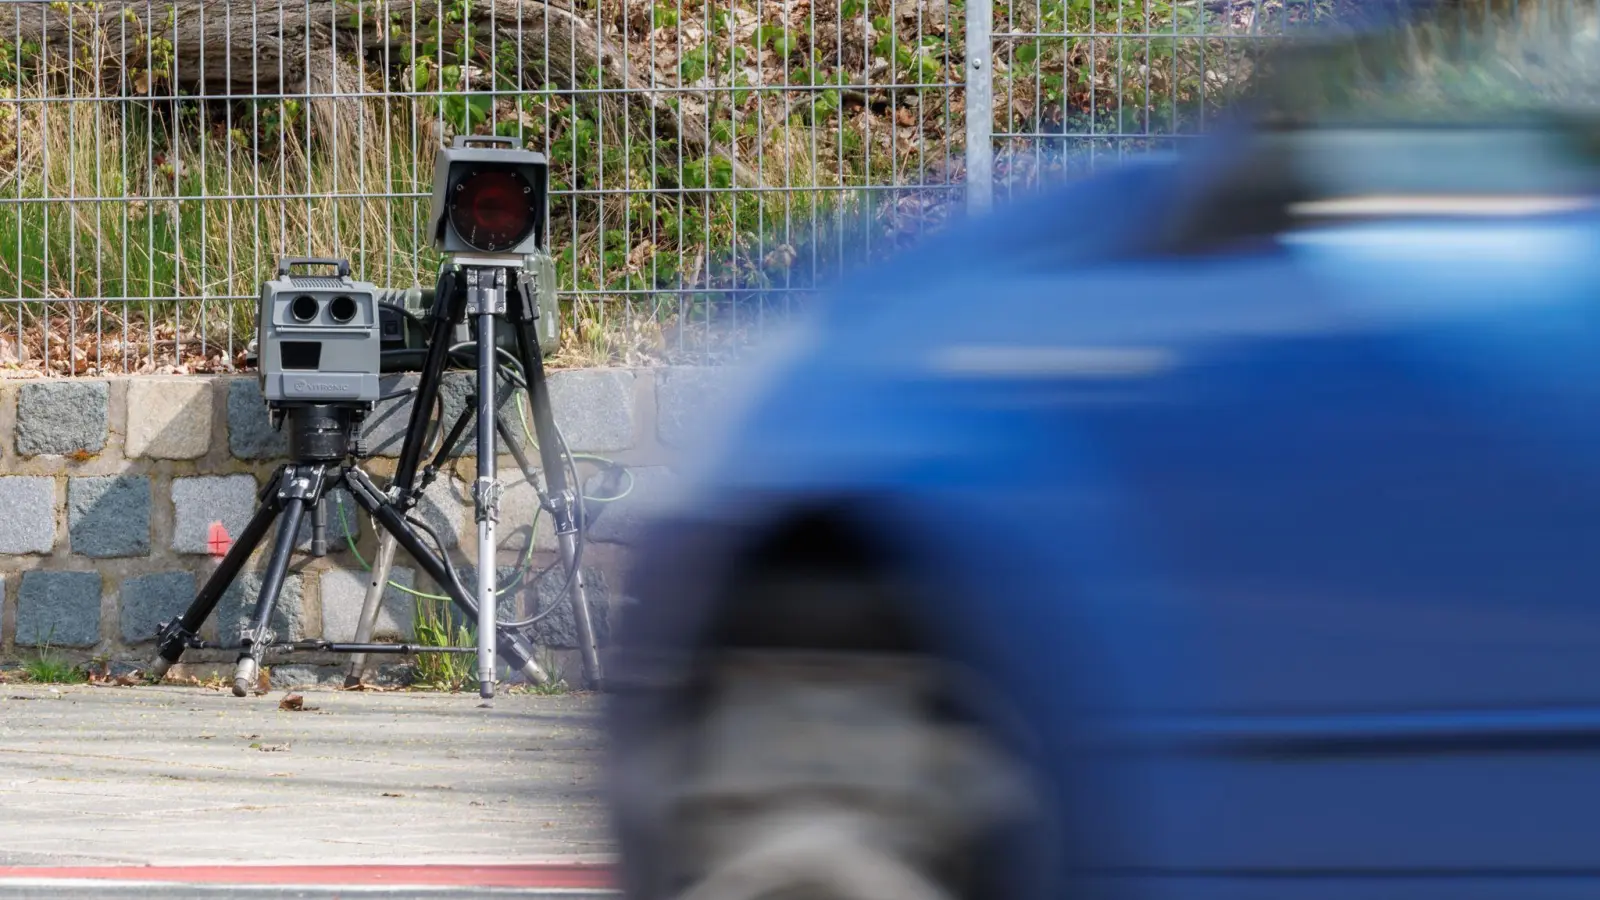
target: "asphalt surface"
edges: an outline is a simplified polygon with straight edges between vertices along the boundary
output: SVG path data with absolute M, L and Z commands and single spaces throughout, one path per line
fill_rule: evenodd
M 545 877 L 566 867 L 608 864 L 611 850 L 599 796 L 598 701 L 590 697 L 502 694 L 486 709 L 476 695 L 303 691 L 305 710 L 281 710 L 284 690 L 242 699 L 201 687 L 0 686 L 0 897 L 41 897 L 604 896 L 604 880 Z M 229 879 L 238 866 L 276 866 L 267 874 Z M 131 881 L 108 867 L 156 867 Z M 396 882 L 398 866 L 435 875 Z M 293 871 L 284 865 L 324 867 Z

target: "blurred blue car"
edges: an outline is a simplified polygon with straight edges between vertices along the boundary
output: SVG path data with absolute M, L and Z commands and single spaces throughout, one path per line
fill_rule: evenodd
M 846 285 L 747 383 L 747 403 L 643 542 L 610 678 L 611 773 L 627 895 L 634 898 L 1379 898 L 1600 897 L 1600 209 L 1600 128 L 1579 118 L 1531 116 L 1497 123 L 1243 122 L 1175 162 L 1132 163 L 954 228 Z

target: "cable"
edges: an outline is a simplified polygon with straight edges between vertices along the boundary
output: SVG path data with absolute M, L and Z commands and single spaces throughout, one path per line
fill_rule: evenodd
M 586 513 L 579 489 L 579 502 L 575 503 L 576 532 L 572 564 L 568 568 L 566 580 L 551 604 L 527 619 L 505 622 L 506 627 L 519 629 L 529 627 L 551 614 L 568 598 L 581 566 L 585 543 Z M 575 482 L 578 478 L 575 462 L 559 426 L 555 426 L 556 434 Z M 536 577 L 540 577 L 555 567 L 553 563 Z
M 588 527 L 587 502 L 610 503 L 624 499 L 632 493 L 637 482 L 630 468 L 605 457 L 591 454 L 574 454 L 557 424 L 556 437 L 575 489 L 574 517 L 576 521 L 573 559 L 562 587 L 551 604 L 527 619 L 499 623 L 508 628 L 527 628 L 555 612 L 569 595 L 582 564 Z M 503 347 L 496 347 L 496 355 L 501 361 L 496 374 L 506 377 L 514 393 L 520 390 L 522 395 L 515 403 L 525 439 L 536 451 L 539 447 L 529 420 L 531 399 L 526 375 L 518 359 Z M 585 495 L 577 463 L 579 458 L 613 469 L 621 469 L 628 479 L 626 488 L 609 498 Z M 531 570 L 536 530 L 542 510 L 536 506 L 530 526 L 529 539 L 510 582 L 495 592 L 498 599 L 521 586 Z M 426 532 L 438 548 L 453 584 L 464 596 L 467 592 L 438 535 L 424 523 L 407 515 L 406 520 Z M 437 453 L 439 448 L 432 445 L 445 434 L 444 395 L 438 392 L 428 442 L 430 451 Z M 371 571 L 371 565 L 360 553 L 342 501 L 338 501 L 338 509 L 349 549 L 365 570 Z M 448 347 L 446 354 L 453 362 L 473 364 L 462 368 L 476 369 L 475 355 L 462 352 L 477 347 L 477 341 L 466 341 Z M 387 585 L 414 597 L 433 600 L 451 600 L 448 596 L 419 591 L 390 580 Z M 532 576 L 531 583 L 537 583 L 559 564 L 559 558 Z M 413 392 L 413 388 L 382 399 L 395 399 Z M 420 325 L 421 321 L 407 309 L 401 311 Z M 521 473 L 530 486 L 536 488 L 527 473 Z
M 371 572 L 372 566 L 360 552 L 355 541 L 355 529 L 350 527 L 343 501 L 335 499 L 341 523 L 344 529 L 347 546 L 365 571 Z M 497 597 L 514 589 L 521 583 L 522 573 L 530 567 L 533 548 L 532 529 L 536 529 L 541 510 L 536 509 L 528 543 L 523 553 L 523 558 L 519 564 L 519 572 L 506 587 L 497 592 Z M 449 595 L 438 595 L 416 590 L 394 581 L 390 579 L 388 586 L 414 597 L 433 600 L 450 600 Z

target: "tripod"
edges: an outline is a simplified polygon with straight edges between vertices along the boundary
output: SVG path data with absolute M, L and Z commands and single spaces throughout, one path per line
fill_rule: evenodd
M 367 407 L 354 404 L 285 403 L 272 410 L 287 426 L 292 461 L 275 471 L 260 495 L 260 507 L 184 613 L 160 627 L 152 673 L 162 677 L 188 648 L 237 650 L 233 694 L 244 697 L 254 685 L 267 649 L 353 653 L 476 652 L 480 697 L 492 698 L 497 677 L 497 654 L 535 683 L 547 678 L 534 659 L 532 644 L 511 623 L 497 624 L 496 532 L 502 488 L 497 478 L 496 435 L 502 436 L 530 483 L 535 483 L 531 468 L 496 409 L 498 361 L 497 325 L 503 323 L 512 330 L 545 481 L 540 501 L 552 516 L 563 563 L 568 566 L 568 585 L 586 681 L 595 688 L 602 686 L 598 652 L 579 563 L 577 499 L 567 477 L 565 448 L 553 418 L 535 324 L 539 314 L 534 289 L 518 255 L 491 254 L 453 259 L 441 269 L 429 318 L 429 342 L 395 474 L 387 491 L 380 490 L 354 459 L 360 455 L 356 436 Z M 341 484 L 384 535 L 356 642 L 277 641 L 270 625 L 301 524 L 312 510 L 313 550 L 325 547 L 322 499 Z M 477 626 L 477 648 L 421 648 L 405 644 L 366 643 L 396 546 L 403 548 Z M 408 514 L 475 415 L 477 474 L 473 487 L 478 557 L 476 597 L 464 588 L 445 554 L 445 548 L 428 526 Z M 443 442 L 419 484 L 419 469 L 432 413 L 451 352 L 451 332 L 463 321 L 473 326 L 477 368 L 476 396 Z M 276 535 L 255 607 L 237 645 L 202 642 L 197 633 L 276 521 Z M 427 533 L 439 547 L 437 554 L 422 538 Z

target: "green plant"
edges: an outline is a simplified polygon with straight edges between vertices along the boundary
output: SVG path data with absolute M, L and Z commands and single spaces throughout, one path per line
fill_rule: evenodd
M 564 695 L 570 691 L 562 669 L 553 653 L 548 648 L 540 647 L 536 650 L 535 661 L 548 676 L 548 680 L 542 684 L 529 684 L 520 686 L 519 690 L 527 693 L 544 696 Z
M 83 667 L 60 656 L 53 649 L 48 635 L 37 652 L 23 664 L 23 670 L 28 680 L 34 683 L 45 684 L 79 684 L 88 680 L 88 676 Z
M 424 647 L 451 647 L 474 646 L 476 631 L 455 620 L 449 602 L 423 597 L 416 597 L 415 641 Z M 425 653 L 419 654 L 414 665 L 414 683 L 418 686 L 438 690 L 457 691 L 476 682 L 476 653 Z

